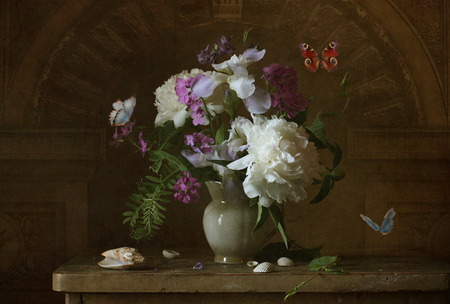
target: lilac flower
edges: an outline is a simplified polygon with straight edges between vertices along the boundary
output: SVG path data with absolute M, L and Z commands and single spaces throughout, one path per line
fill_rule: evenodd
M 212 153 L 212 148 L 209 146 L 214 143 L 214 139 L 207 136 L 201 133 L 195 133 L 191 135 L 185 135 L 185 144 L 191 147 L 194 152 L 198 153 L 202 153 L 207 154 Z
M 113 135 L 113 141 L 109 144 L 116 147 L 118 147 L 123 141 L 124 143 L 124 138 L 126 138 L 132 130 L 132 126 L 136 123 L 135 122 L 127 121 L 124 125 L 120 127 L 122 134 L 118 134 L 118 127 L 116 126 L 115 132 Z
M 199 51 L 197 51 L 197 55 L 199 63 L 202 64 L 210 64 L 215 63 L 218 57 L 218 55 L 215 49 L 213 48 L 210 53 L 208 50 L 209 46 L 209 44 L 206 48 L 206 49 Z
M 188 172 L 183 172 L 184 176 L 182 176 L 175 186 L 174 184 L 174 190 L 177 191 L 174 195 L 176 199 L 184 203 L 189 203 L 190 201 L 197 202 L 199 198 L 198 189 L 200 189 L 201 185 L 196 178 L 192 177 Z
M 297 112 L 303 112 L 309 104 L 309 100 L 304 97 L 297 92 L 297 87 L 298 77 L 295 71 L 290 67 L 278 63 L 274 63 L 267 67 L 263 68 L 264 73 L 263 77 L 272 85 L 278 89 L 278 93 L 271 94 L 271 99 L 272 107 L 277 108 L 281 111 L 286 112 L 287 117 L 292 118 L 296 116 Z
M 201 125 L 204 123 L 204 119 L 203 117 L 205 113 L 206 112 L 202 109 L 198 109 L 194 112 L 192 112 L 191 116 L 193 119 L 193 124 L 194 126 Z
M 143 158 L 144 157 L 147 150 L 148 150 L 147 147 L 148 144 L 146 140 L 143 139 L 143 135 L 142 130 L 139 135 L 139 144 L 141 148 L 140 149 L 142 153 Z
M 235 35 L 231 35 L 228 39 L 224 36 L 223 36 L 219 39 L 216 42 L 215 49 L 217 49 L 219 57 L 220 56 L 222 56 L 226 54 L 232 54 L 235 52 L 235 48 L 234 45 L 232 45 L 230 41 L 234 36 Z
M 110 142 L 110 146 L 111 145 L 115 146 L 116 149 L 123 141 L 123 140 L 119 134 L 118 136 L 117 130 L 118 132 L 118 127 L 116 127 L 115 132 L 113 135 L 113 141 Z
M 122 132 L 121 136 L 126 137 L 132 132 L 132 128 L 135 123 L 136 122 L 127 121 L 122 127 L 121 125 L 121 130 Z
M 177 84 L 175 88 L 176 94 L 178 97 L 179 102 L 183 104 L 186 103 L 189 99 L 189 91 L 186 86 L 186 81 L 182 78 L 178 78 L 176 81 Z

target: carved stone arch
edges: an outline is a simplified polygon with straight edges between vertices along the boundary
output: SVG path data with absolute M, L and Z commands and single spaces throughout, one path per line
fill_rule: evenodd
M 377 6 L 368 1 L 291 1 L 277 2 L 243 1 L 236 7 L 221 8 L 209 1 L 151 2 L 137 0 L 89 1 L 64 4 L 47 23 L 26 54 L 11 88 L 5 115 L 7 125 L 68 126 L 80 126 L 97 127 L 102 126 L 111 103 L 117 98 L 126 98 L 128 93 L 147 82 L 152 90 L 170 76 L 184 69 L 195 67 L 195 50 L 212 43 L 222 33 L 238 35 L 244 26 L 254 27 L 251 35 L 269 50 L 265 63 L 269 64 L 271 60 L 293 65 L 302 79 L 306 94 L 314 94 L 330 87 L 336 88 L 336 83 L 347 70 L 354 75 L 354 93 L 349 112 L 356 118 L 348 120 L 352 127 L 414 127 L 440 125 L 445 121 L 445 109 L 437 75 L 422 43 L 409 23 L 404 22 L 391 1 L 377 1 Z M 323 70 L 311 75 L 303 69 L 301 55 L 297 48 L 298 42 L 305 39 L 319 51 L 331 38 L 340 41 L 339 69 L 330 75 Z M 37 64 L 29 64 L 36 58 L 44 59 L 52 51 L 45 68 Z M 38 52 L 45 42 L 56 47 Z M 389 22 L 393 18 L 402 26 L 391 27 Z M 436 75 L 434 79 L 424 79 L 424 75 Z M 320 93 L 316 96 L 325 99 L 331 97 Z M 146 63 L 149 76 L 143 76 Z M 35 79 L 40 72 L 39 86 Z M 64 24 L 63 30 L 59 30 L 62 19 Z M 145 98 L 151 98 L 150 94 L 146 91 Z M 23 79 L 28 81 L 24 84 L 18 81 Z M 60 44 L 54 42 L 59 36 Z M 252 14 L 257 9 L 260 15 Z

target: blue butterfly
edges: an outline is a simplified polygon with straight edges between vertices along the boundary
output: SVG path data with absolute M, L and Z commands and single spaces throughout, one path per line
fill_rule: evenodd
M 119 98 L 115 103 L 114 101 L 113 106 L 114 110 L 110 112 L 109 119 L 111 126 L 121 126 L 125 124 L 125 123 L 129 121 L 132 114 L 136 103 L 136 99 L 134 94 L 129 99 L 126 99 L 123 103 Z
M 373 222 L 370 218 L 361 214 L 360 215 L 363 220 L 372 228 L 376 231 L 382 233 L 380 234 L 386 235 L 390 233 L 393 227 L 394 222 L 393 219 L 396 213 L 393 208 L 392 208 L 387 211 L 387 212 L 382 223 L 381 227 L 377 224 Z

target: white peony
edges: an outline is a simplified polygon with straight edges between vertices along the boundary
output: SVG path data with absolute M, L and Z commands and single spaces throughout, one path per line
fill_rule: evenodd
M 207 75 L 211 75 L 212 71 L 205 72 L 199 69 L 193 69 L 189 72 L 186 70 L 178 74 L 171 76 L 162 86 L 158 87 L 154 93 L 156 97 L 155 104 L 158 111 L 155 121 L 155 126 L 162 126 L 167 120 L 173 120 L 176 128 L 184 126 L 186 118 L 190 117 L 191 112 L 185 103 L 184 105 L 178 101 L 178 97 L 175 92 L 176 82 L 177 78 L 182 78 L 186 80 L 199 74 Z M 206 105 L 209 112 L 212 115 L 223 112 L 223 105 L 221 99 L 220 101 L 214 96 L 206 101 Z M 209 123 L 205 116 L 205 124 Z
M 319 162 L 319 156 L 313 143 L 308 141 L 308 135 L 304 129 L 293 122 L 288 122 L 284 119 L 274 116 L 270 119 L 259 115 L 254 115 L 254 123 L 241 123 L 241 130 L 247 136 L 248 155 L 229 164 L 228 169 L 236 170 L 247 168 L 246 177 L 243 184 L 245 192 L 249 198 L 259 197 L 259 201 L 263 206 L 268 207 L 275 201 L 281 203 L 286 200 L 298 202 L 308 197 L 304 188 L 313 183 L 313 178 L 320 179 L 320 172 L 324 169 Z

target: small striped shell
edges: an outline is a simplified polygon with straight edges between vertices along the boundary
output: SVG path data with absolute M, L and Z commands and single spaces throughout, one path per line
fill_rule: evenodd
M 286 257 L 282 257 L 278 259 L 277 264 L 280 266 L 287 267 L 294 266 L 295 264 L 292 260 Z
M 273 271 L 274 269 L 274 265 L 269 262 L 265 262 L 261 263 L 254 268 L 253 272 L 262 273 L 268 273 Z
M 162 253 L 165 258 L 169 259 L 173 259 L 179 256 L 181 254 L 173 250 L 168 250 L 167 248 L 165 251 L 164 249 Z

